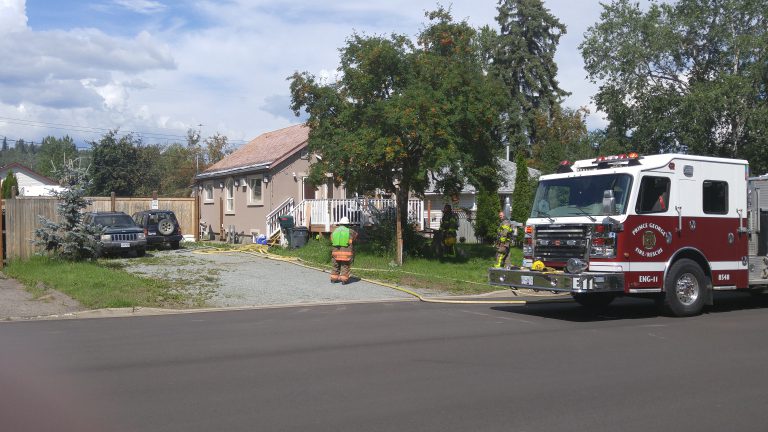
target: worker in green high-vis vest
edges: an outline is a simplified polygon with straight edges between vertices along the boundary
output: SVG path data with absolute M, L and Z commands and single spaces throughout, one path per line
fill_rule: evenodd
M 340 282 L 345 285 L 350 279 L 351 264 L 354 258 L 353 244 L 357 237 L 357 232 L 347 226 L 350 224 L 347 216 L 341 218 L 338 225 L 331 235 L 332 250 L 331 254 L 332 262 L 332 269 L 330 279 L 332 283 Z

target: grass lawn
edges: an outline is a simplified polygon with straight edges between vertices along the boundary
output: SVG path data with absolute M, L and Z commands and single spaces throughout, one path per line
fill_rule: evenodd
M 352 268 L 353 276 L 379 280 L 387 282 L 419 288 L 434 289 L 449 292 L 453 294 L 476 294 L 498 290 L 498 287 L 491 287 L 487 281 L 487 269 L 493 265 L 495 249 L 492 245 L 472 244 L 459 244 L 457 257 L 447 257 L 442 259 L 419 257 L 405 257 L 402 268 L 394 265 L 393 257 L 373 254 L 357 250 Z M 270 248 L 269 252 L 284 256 L 295 256 L 308 263 L 327 269 L 331 267 L 329 242 L 325 240 L 317 240 L 311 239 L 304 247 L 296 249 Z M 513 248 L 511 252 L 511 263 L 519 263 L 522 258 L 521 250 Z
M 51 288 L 64 293 L 75 299 L 88 308 L 151 307 L 170 307 L 183 306 L 186 297 L 178 291 L 172 282 L 156 279 L 145 278 L 130 274 L 107 260 L 100 260 L 96 262 L 71 262 L 37 256 L 25 261 L 13 260 L 2 270 L 5 274 L 22 282 L 37 297 L 44 294 L 46 288 Z

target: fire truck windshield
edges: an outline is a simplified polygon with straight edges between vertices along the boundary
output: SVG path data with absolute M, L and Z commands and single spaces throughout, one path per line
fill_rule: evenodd
M 531 218 L 547 217 L 586 216 L 614 215 L 625 214 L 627 207 L 627 203 L 632 182 L 632 177 L 627 174 L 603 174 L 547 180 L 540 181 L 535 195 L 531 214 Z M 611 210 L 607 211 L 604 205 L 605 191 L 611 191 L 615 204 Z

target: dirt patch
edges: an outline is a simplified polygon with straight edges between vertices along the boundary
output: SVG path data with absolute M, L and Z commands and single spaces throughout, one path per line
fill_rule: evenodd
M 25 319 L 68 314 L 79 311 L 86 310 L 79 303 L 61 292 L 42 286 L 36 286 L 34 295 L 28 291 L 23 284 L 0 273 L 0 320 Z

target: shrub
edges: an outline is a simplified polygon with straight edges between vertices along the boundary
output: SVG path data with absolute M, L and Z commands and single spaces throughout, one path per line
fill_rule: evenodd
M 86 169 L 74 166 L 74 160 L 64 162 L 60 168 L 53 171 L 59 177 L 60 183 L 65 189 L 61 192 L 55 191 L 54 196 L 59 199 L 57 210 L 61 222 L 54 222 L 39 215 L 39 220 L 42 226 L 35 230 L 35 237 L 34 244 L 66 260 L 77 261 L 94 258 L 96 254 L 96 237 L 98 233 L 95 229 L 83 223 L 83 211 L 90 202 L 85 198 L 85 191 L 89 183 Z

